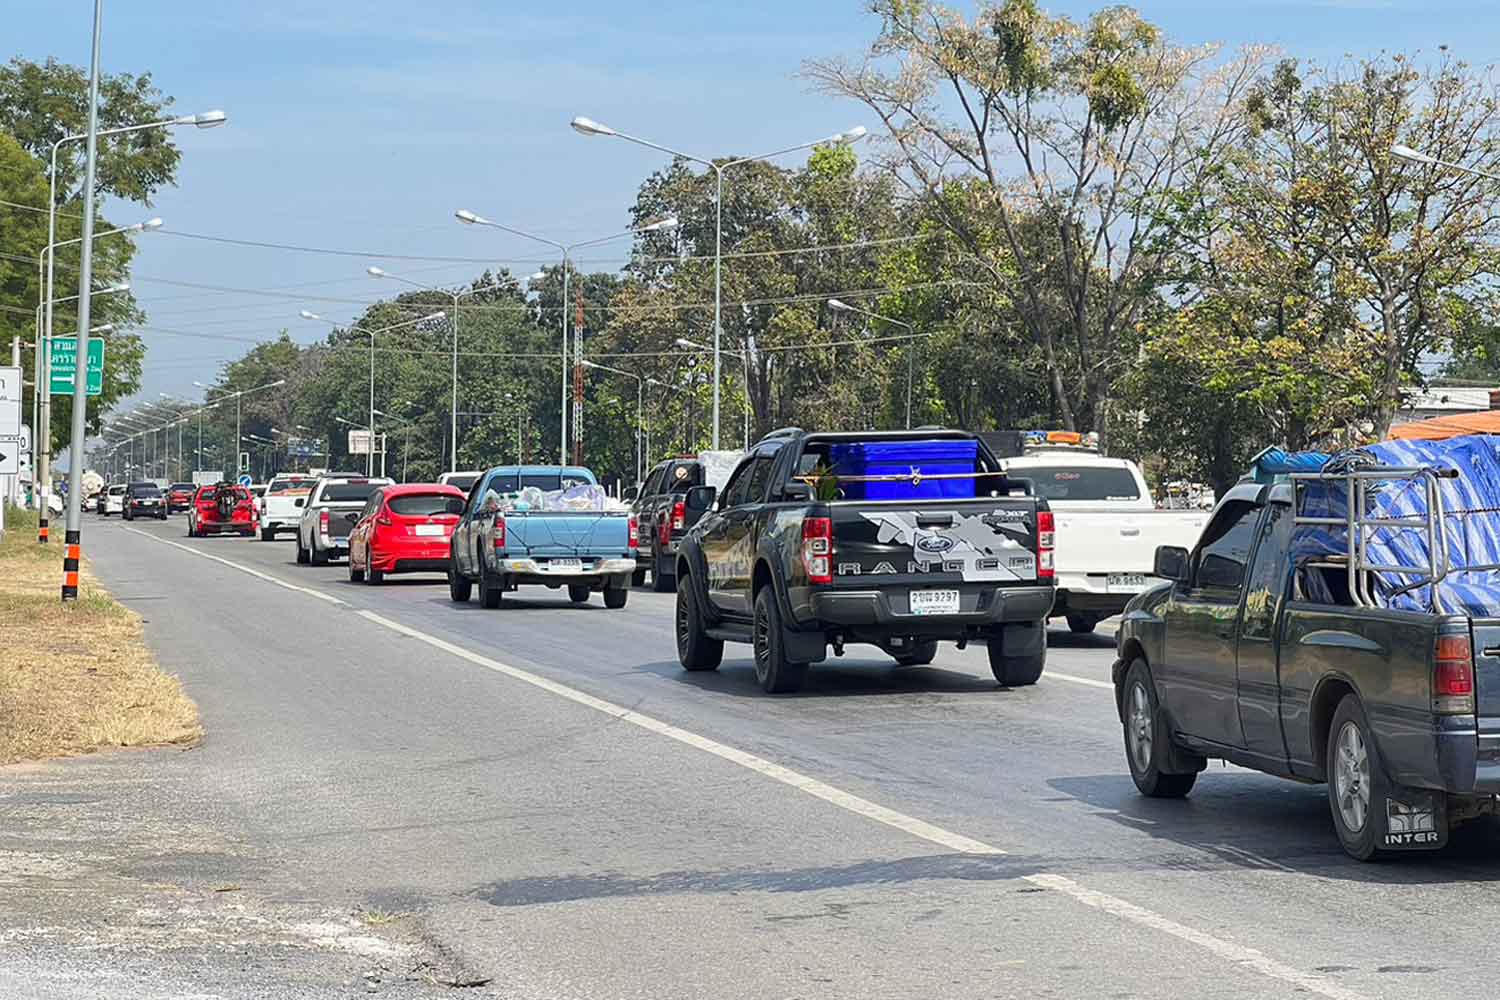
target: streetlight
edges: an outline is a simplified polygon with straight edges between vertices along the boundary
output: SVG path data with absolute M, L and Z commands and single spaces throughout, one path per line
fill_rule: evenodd
M 884 322 L 905 328 L 911 336 L 908 346 L 908 357 L 906 395 L 906 415 L 905 426 L 907 430 L 911 428 L 912 397 L 913 385 L 913 361 L 916 335 L 914 326 L 905 321 L 850 305 L 836 298 L 829 298 L 826 304 L 833 310 L 858 314 Z
M 373 475 L 374 420 L 375 374 L 375 339 L 378 334 L 426 322 L 445 319 L 446 314 L 442 310 L 416 319 L 386 326 L 375 330 L 362 330 L 370 337 L 369 370 L 369 401 L 370 421 L 367 454 L 367 475 Z M 303 319 L 331 324 L 337 330 L 341 325 L 303 308 L 299 314 Z M 357 323 L 347 329 L 360 329 Z
M 459 303 L 461 297 L 484 291 L 506 288 L 506 283 L 498 282 L 489 285 L 450 291 L 440 287 L 427 285 L 402 276 L 393 274 L 377 266 L 369 266 L 366 271 L 371 277 L 391 279 L 424 290 L 446 295 L 452 299 L 452 354 L 451 358 L 452 378 L 450 470 L 458 471 L 457 443 L 458 429 L 458 365 Z M 528 282 L 542 279 L 545 275 L 539 272 L 526 278 Z
M 227 397 L 231 397 L 235 400 L 236 410 L 236 438 L 234 459 L 237 473 L 243 436 L 241 417 L 242 413 L 241 402 L 243 396 L 284 385 L 286 380 L 282 379 L 274 382 L 244 390 L 232 391 L 218 387 L 208 386 L 200 382 L 193 381 L 194 386 L 204 390 L 205 394 L 216 391 Z M 200 430 L 200 450 L 201 448 L 201 428 Z
M 765 154 L 720 162 L 690 154 L 625 133 L 585 117 L 575 117 L 570 124 L 574 130 L 585 136 L 614 137 L 704 165 L 714 171 L 716 183 L 715 192 L 716 207 L 714 268 L 715 284 L 713 359 L 713 423 L 712 446 L 716 451 L 720 445 L 719 427 L 722 323 L 721 318 L 722 223 L 722 196 L 724 171 L 732 167 L 753 162 L 768 160 L 784 154 L 821 145 L 841 143 L 851 144 L 865 137 L 868 131 L 861 125 L 826 138 L 792 146 Z
M 568 319 L 569 265 L 571 254 L 575 250 L 612 241 L 630 235 L 676 228 L 679 224 L 677 217 L 669 217 L 605 237 L 566 244 L 497 223 L 466 209 L 458 209 L 454 215 L 463 223 L 494 228 L 554 247 L 560 251 L 563 276 L 563 292 L 561 306 L 562 356 L 560 465 L 568 465 L 567 445 L 568 431 L 567 405 L 568 391 Z M 581 339 L 577 353 L 581 356 Z M 579 428 L 575 427 L 575 435 L 579 435 Z
M 585 367 L 592 369 L 610 372 L 635 379 L 638 383 L 637 402 L 637 425 L 635 434 L 637 447 L 637 484 L 642 483 L 644 474 L 643 465 L 642 439 L 643 427 L 643 393 L 644 381 L 643 377 L 621 369 L 599 364 L 588 360 L 584 360 L 580 363 Z
M 1466 173 L 1494 181 L 1500 181 L 1500 176 L 1486 171 L 1449 161 L 1442 160 L 1404 145 L 1397 144 L 1392 146 L 1391 153 L 1396 157 L 1420 164 L 1438 166 Z

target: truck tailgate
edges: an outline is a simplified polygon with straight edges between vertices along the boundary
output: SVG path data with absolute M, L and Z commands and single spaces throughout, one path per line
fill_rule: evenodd
M 542 556 L 623 556 L 629 553 L 629 516 L 624 512 L 563 511 L 559 512 L 509 512 L 505 515 L 506 551 L 514 555 L 526 554 Z
M 1061 510 L 1054 508 L 1056 531 L 1056 570 L 1060 574 L 1152 573 L 1155 550 L 1160 545 L 1175 545 L 1192 549 L 1209 517 L 1206 512 L 1186 511 L 1106 510 Z
M 1488 736 L 1488 748 L 1500 754 L 1500 619 L 1475 619 L 1472 623 L 1472 633 L 1474 672 L 1474 698 L 1482 750 Z
M 846 501 L 829 503 L 834 535 L 834 585 L 853 583 L 859 577 L 901 577 L 938 581 L 1035 583 L 1037 579 L 1036 501 L 1030 497 L 908 500 L 899 503 Z

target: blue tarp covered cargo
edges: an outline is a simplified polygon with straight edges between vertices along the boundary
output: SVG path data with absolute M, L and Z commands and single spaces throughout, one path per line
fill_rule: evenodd
M 829 445 L 829 459 L 846 500 L 906 500 L 975 497 L 975 481 L 971 474 L 978 471 L 978 440 L 906 440 L 836 443 Z M 899 480 L 869 482 L 853 481 L 855 476 L 902 476 Z M 969 474 L 963 478 L 937 479 L 927 477 L 954 473 Z
M 1322 452 L 1289 452 L 1280 448 L 1268 447 L 1252 459 L 1251 467 L 1244 478 L 1258 483 L 1270 483 L 1285 479 L 1289 474 L 1319 472 L 1332 456 Z

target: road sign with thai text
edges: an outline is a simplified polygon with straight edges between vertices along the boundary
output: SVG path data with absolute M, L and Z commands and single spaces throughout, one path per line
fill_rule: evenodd
M 73 395 L 77 358 L 77 337 L 54 337 L 50 343 L 49 364 L 51 393 L 59 395 Z M 98 338 L 90 338 L 88 345 L 87 395 L 98 395 L 102 393 L 105 350 L 105 342 Z

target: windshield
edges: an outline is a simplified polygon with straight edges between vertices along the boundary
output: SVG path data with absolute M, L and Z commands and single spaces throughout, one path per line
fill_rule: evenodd
M 1032 479 L 1038 494 L 1049 499 L 1091 501 L 1122 501 L 1140 499 L 1140 492 L 1136 479 L 1129 469 L 1123 468 L 1070 466 L 1072 467 L 1019 467 L 1011 470 L 1014 476 Z
M 173 483 L 170 488 L 172 491 L 177 492 L 192 491 L 194 488 L 193 484 L 189 483 Z
M 431 493 L 433 494 L 408 494 L 392 498 L 388 504 L 390 510 L 394 513 L 407 516 L 429 516 L 441 514 L 458 514 L 462 512 L 465 503 L 464 498 L 445 494 Z
M 703 485 L 703 468 L 698 462 L 691 462 L 678 465 L 669 470 L 664 480 L 664 491 L 672 493 L 685 493 L 694 486 Z
M 466 493 L 470 491 L 479 477 L 478 473 L 469 475 L 459 475 L 446 477 L 444 481 L 446 485 L 451 485 Z
M 139 497 L 147 497 L 160 496 L 162 492 L 160 488 L 154 484 L 133 484 L 131 488 L 132 495 Z
M 276 495 L 286 493 L 307 493 L 317 481 L 310 477 L 288 477 L 274 479 L 266 489 L 267 494 Z
M 325 502 L 347 502 L 367 500 L 371 494 L 383 484 L 365 482 L 363 483 L 333 484 L 325 486 L 320 499 Z
M 109 495 L 116 496 L 123 495 L 126 488 L 123 486 L 113 486 L 109 488 Z

